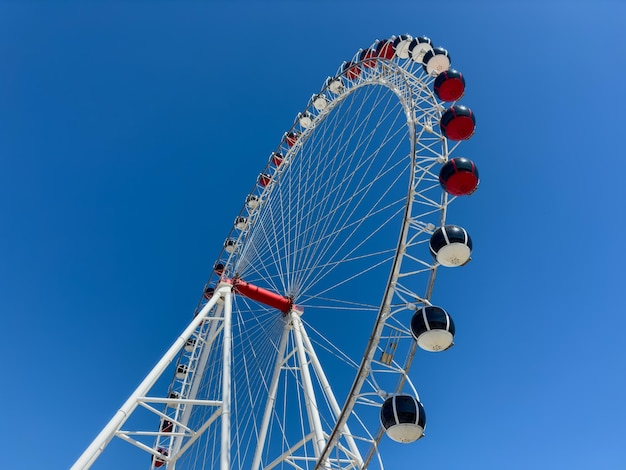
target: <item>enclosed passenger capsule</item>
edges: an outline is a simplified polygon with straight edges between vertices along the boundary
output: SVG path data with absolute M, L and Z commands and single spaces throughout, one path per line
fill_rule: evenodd
M 313 117 L 309 112 L 305 111 L 298 114 L 298 121 L 299 123 L 302 128 L 307 129 L 311 127 L 313 122 Z
M 300 136 L 300 132 L 294 131 L 290 132 L 285 135 L 285 140 L 288 146 L 291 147 L 296 143 Z
M 327 107 L 328 103 L 328 100 L 324 94 L 317 94 L 312 97 L 312 103 L 315 108 L 319 111 L 323 111 Z
M 279 167 L 283 162 L 284 158 L 283 154 L 282 154 L 278 152 L 274 152 L 273 154 L 272 152 L 271 160 L 273 164 L 277 167 Z
M 412 40 L 409 46 L 410 57 L 417 63 L 423 63 L 425 55 L 427 52 L 432 50 L 432 44 L 429 38 L 424 36 L 420 36 Z
M 465 140 L 470 138 L 474 134 L 476 120 L 472 110 L 462 105 L 455 105 L 444 112 L 441 118 L 440 123 L 441 130 L 445 137 L 454 140 Z
M 237 243 L 235 239 L 230 238 L 225 240 L 224 244 L 224 248 L 226 252 L 231 253 L 235 252 L 237 248 Z
M 384 39 L 379 42 L 376 46 L 376 54 L 378 57 L 390 60 L 394 57 L 395 52 L 392 40 L 388 39 Z
M 188 352 L 192 352 L 195 347 L 196 343 L 196 339 L 194 338 L 188 338 L 185 344 L 185 350 Z
M 436 229 L 431 238 L 429 244 L 431 253 L 438 263 L 447 267 L 452 267 L 461 266 L 469 262 L 472 248 L 472 241 L 466 230 L 461 227 L 454 225 L 448 225 Z
M 366 49 L 361 51 L 359 55 L 359 60 L 362 61 L 362 65 L 367 68 L 373 68 L 377 65 L 376 59 L 377 55 L 375 49 Z
M 457 157 L 450 160 L 443 165 L 439 174 L 439 180 L 442 187 L 447 193 L 456 196 L 470 195 L 477 189 L 479 182 L 479 174 L 476 166 L 473 161 L 463 157 Z
M 185 377 L 188 371 L 188 366 L 184 364 L 180 364 L 177 366 L 176 373 L 176 378 L 183 380 Z
M 206 300 L 209 300 L 213 295 L 215 291 L 214 287 L 206 286 L 203 292 L 203 295 Z
M 168 398 L 173 399 L 178 399 L 180 398 L 180 394 L 177 392 L 173 391 L 168 394 Z M 179 405 L 176 403 L 168 403 L 167 406 L 173 408 L 175 408 Z
M 444 71 L 448 70 L 450 68 L 451 60 L 448 52 L 446 49 L 439 47 L 434 47 L 426 52 L 422 61 L 424 69 L 429 75 L 437 75 Z
M 403 59 L 408 59 L 411 53 L 410 50 L 410 46 L 413 39 L 410 35 L 400 35 L 395 39 L 393 44 L 395 51 L 396 57 Z
M 434 85 L 434 92 L 440 100 L 449 102 L 458 100 L 463 96 L 465 88 L 465 80 L 461 72 L 454 69 L 449 69 L 440 73 L 435 80 Z
M 234 224 L 235 228 L 239 230 L 244 230 L 246 229 L 248 224 L 248 218 L 243 216 L 239 216 L 235 219 Z
M 446 350 L 452 346 L 455 332 L 455 327 L 451 317 L 443 308 L 432 306 L 426 306 L 417 310 L 413 316 L 410 325 L 412 334 L 420 347 L 426 351 L 435 352 Z
M 403 443 L 408 443 L 416 441 L 422 437 L 425 429 L 426 419 L 424 408 L 416 398 L 410 395 L 395 395 L 385 400 L 381 408 L 381 422 L 387 434 L 392 440 Z
M 153 455 L 152 458 L 154 467 L 158 468 L 164 465 L 165 464 L 165 460 L 157 457 Z M 167 457 L 168 456 L 168 452 L 166 449 L 162 448 L 158 448 L 157 451 L 160 454 Z
M 342 77 L 329 77 L 327 80 L 327 86 L 329 91 L 334 94 L 338 94 L 342 93 L 345 89 L 343 82 L 341 78 Z
M 257 208 L 260 202 L 260 198 L 257 195 L 251 194 L 247 196 L 246 201 L 246 206 L 251 210 L 253 210 Z
M 222 276 L 225 267 L 223 263 L 219 262 L 218 262 L 214 264 L 214 268 L 213 268 L 216 275 L 221 276 Z
M 270 183 L 272 180 L 271 175 L 265 173 L 261 173 L 258 178 L 258 182 L 260 186 L 265 187 L 270 184 Z
M 161 428 L 161 432 L 163 432 L 167 433 L 172 432 L 173 428 L 173 422 L 165 419 L 162 421 Z
M 350 80 L 354 80 L 358 78 L 361 74 L 361 70 L 359 66 L 354 64 L 353 62 L 345 62 L 343 65 L 342 70 L 346 78 Z

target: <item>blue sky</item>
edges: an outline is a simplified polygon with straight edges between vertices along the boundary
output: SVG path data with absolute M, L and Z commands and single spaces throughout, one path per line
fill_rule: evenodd
M 0 438 L 4 445 L 2 469 L 68 468 L 189 321 L 217 253 L 251 185 L 285 131 L 323 81 L 360 48 L 393 34 L 427 35 L 450 51 L 454 66 L 466 74 L 467 90 L 463 101 L 477 112 L 477 133 L 463 148 L 479 165 L 482 181 L 478 193 L 452 206 L 449 218 L 471 231 L 475 249 L 472 262 L 464 269 L 440 273 L 434 294 L 454 316 L 457 329 L 456 347 L 447 354 L 422 357 L 411 373 L 421 395 L 428 397 L 428 438 L 390 454 L 388 468 L 625 468 L 622 422 L 626 419 L 623 295 L 625 185 L 621 183 L 626 33 L 623 28 L 626 6 L 620 1 L 556 2 L 265 2 L 56 2 L 0 1 L 0 304 L 5 412 Z

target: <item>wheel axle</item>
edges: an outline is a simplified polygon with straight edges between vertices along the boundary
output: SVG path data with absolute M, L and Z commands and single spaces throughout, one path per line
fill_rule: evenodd
M 233 287 L 233 291 L 246 297 L 263 304 L 281 311 L 285 315 L 294 308 L 293 299 L 279 294 L 239 279 L 229 280 Z

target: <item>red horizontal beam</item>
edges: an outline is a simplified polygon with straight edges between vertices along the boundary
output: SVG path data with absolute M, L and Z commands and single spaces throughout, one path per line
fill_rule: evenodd
M 232 280 L 232 282 L 234 291 L 246 297 L 263 304 L 276 309 L 283 313 L 287 313 L 293 308 L 293 301 L 289 298 L 239 279 Z

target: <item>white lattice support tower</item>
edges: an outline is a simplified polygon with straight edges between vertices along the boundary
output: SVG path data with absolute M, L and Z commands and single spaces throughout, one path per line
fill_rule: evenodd
M 142 401 L 153 386 L 177 355 L 186 342 L 211 310 L 220 298 L 220 294 L 216 293 L 203 308 L 155 366 L 89 446 L 70 469 L 73 470 L 82 470 L 90 468 L 112 439 Z M 230 291 L 230 286 L 226 286 L 221 292 Z
M 290 313 L 290 318 L 292 323 L 301 375 L 303 383 L 305 402 L 309 420 L 311 431 L 314 435 L 314 445 L 315 455 L 318 459 L 325 445 L 325 440 L 314 389 L 310 374 L 307 356 L 302 337 L 300 313 L 293 309 Z
M 336 420 L 341 415 L 341 410 L 334 393 L 309 337 L 307 333 L 303 322 L 300 320 L 299 325 L 304 345 L 308 352 L 309 358 L 317 377 L 320 382 L 322 389 L 330 404 Z M 354 457 L 355 465 L 359 468 L 363 465 L 363 461 L 357 446 L 347 425 L 343 427 L 343 436 L 346 440 L 351 453 Z
M 232 288 L 227 288 L 224 292 L 224 325 L 223 334 L 222 397 L 221 434 L 221 443 L 220 470 L 230 470 L 230 451 L 231 437 L 230 433 L 231 393 L 231 369 L 232 363 L 231 359 L 232 349 Z
M 194 379 L 187 398 L 187 403 L 183 410 L 180 420 L 180 426 L 187 428 L 194 405 L 188 402 L 197 397 L 202 378 L 211 349 L 219 331 L 223 330 L 224 322 L 220 320 L 224 312 L 224 302 L 218 302 L 215 308 L 215 313 L 211 321 L 209 331 L 206 336 L 206 340 L 200 339 L 205 342 L 201 348 L 200 357 L 194 372 Z M 197 431 L 195 436 L 186 443 L 183 448 L 184 435 L 175 435 L 173 442 L 168 466 L 168 470 L 175 470 L 176 466 L 176 462 L 182 455 L 187 448 L 191 446 L 196 439 L 200 437 L 201 432 Z M 214 420 L 208 420 L 204 427 L 205 430 Z M 221 298 L 220 292 L 215 292 L 214 296 Z
M 262 454 L 264 449 L 270 418 L 276 402 L 276 394 L 278 389 L 278 385 L 281 374 L 281 370 L 285 361 L 285 352 L 291 328 L 289 322 L 285 321 L 285 323 L 271 380 L 270 386 L 262 420 L 260 427 L 255 453 L 251 469 L 258 470 L 261 463 Z

